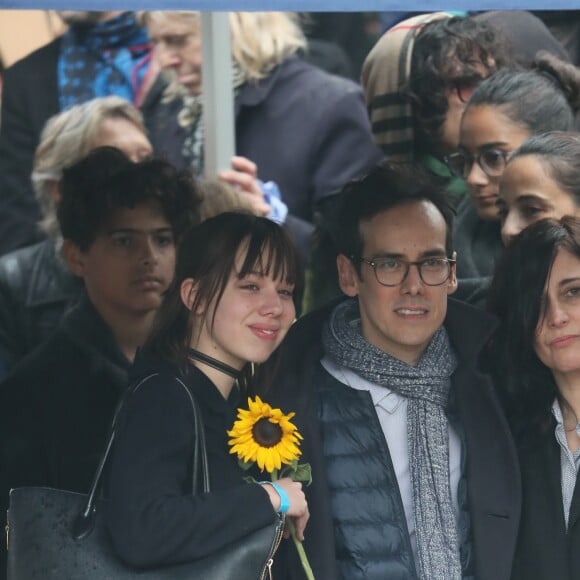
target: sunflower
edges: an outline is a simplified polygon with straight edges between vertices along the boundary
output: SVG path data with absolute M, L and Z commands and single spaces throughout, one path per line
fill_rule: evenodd
M 231 454 L 237 454 L 239 460 L 248 463 L 256 462 L 261 470 L 271 473 L 275 470 L 281 470 L 282 464 L 289 465 L 300 457 L 301 453 L 299 447 L 302 437 L 291 420 L 296 413 L 283 414 L 280 409 L 274 409 L 269 405 L 256 396 L 255 400 L 248 398 L 248 410 L 238 409 L 237 419 L 232 428 L 227 433 L 231 438 L 229 442 Z

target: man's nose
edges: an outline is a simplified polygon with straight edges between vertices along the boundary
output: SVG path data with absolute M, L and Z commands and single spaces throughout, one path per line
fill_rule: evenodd
M 419 266 L 416 264 L 410 264 L 406 275 L 401 285 L 401 291 L 405 293 L 414 294 L 412 295 L 418 294 L 422 292 L 424 287 L 424 283 L 421 278 L 419 270 Z

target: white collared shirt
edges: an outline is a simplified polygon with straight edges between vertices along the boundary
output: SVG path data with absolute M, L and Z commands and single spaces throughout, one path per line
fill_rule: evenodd
M 560 448 L 561 466 L 561 486 L 566 529 L 568 528 L 569 515 L 578 473 L 580 466 L 580 447 L 573 454 L 568 445 L 564 427 L 563 414 L 558 400 L 556 398 L 552 406 L 552 412 L 557 422 L 555 430 L 555 436 Z M 576 426 L 576 432 L 580 437 L 580 422 Z
M 350 369 L 338 365 L 326 355 L 320 362 L 328 373 L 340 382 L 352 388 L 369 392 L 371 396 L 390 454 L 399 488 L 414 556 L 416 562 L 418 556 L 415 531 L 414 506 L 407 440 L 407 411 L 408 399 L 392 391 L 385 387 L 379 386 L 363 378 Z M 458 486 L 461 475 L 461 443 L 458 435 L 449 423 L 449 464 L 451 495 L 457 521 L 459 517 L 458 494 Z

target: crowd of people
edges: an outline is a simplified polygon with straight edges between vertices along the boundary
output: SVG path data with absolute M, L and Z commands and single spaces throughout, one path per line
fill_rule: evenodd
M 115 555 L 134 570 L 175 565 L 212 555 L 283 514 L 292 522 L 317 580 L 574 580 L 580 577 L 580 247 L 580 70 L 541 20 L 529 12 L 427 13 L 392 23 L 362 62 L 360 83 L 328 72 L 343 55 L 326 45 L 326 60 L 314 64 L 300 16 L 288 13 L 230 13 L 236 148 L 231 163 L 214 178 L 204 174 L 203 62 L 198 12 L 64 12 L 67 33 L 5 70 L 0 131 L 0 512 L 8 508 L 10 488 L 42 485 L 86 494 L 102 454 L 116 407 L 125 394 L 104 487 L 109 503 L 104 517 Z M 259 472 L 253 484 L 228 448 L 228 431 L 250 395 L 293 415 L 313 477 L 308 487 L 286 475 L 273 484 Z M 198 433 L 186 393 L 190 392 L 200 406 L 212 490 L 192 496 L 190 467 Z M 276 580 L 305 579 L 302 561 L 292 542 L 283 541 L 271 565 Z

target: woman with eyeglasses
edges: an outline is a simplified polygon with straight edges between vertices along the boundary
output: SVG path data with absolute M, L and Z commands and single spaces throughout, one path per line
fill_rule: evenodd
M 507 246 L 517 234 L 530 225 L 544 218 L 560 218 L 566 215 L 580 216 L 580 134 L 576 133 L 555 131 L 530 138 L 511 155 L 500 182 L 500 194 L 497 202 L 501 223 L 501 232 L 503 243 Z
M 522 511 L 511 580 L 577 580 L 580 576 L 580 487 L 577 480 L 580 467 L 580 219 L 567 216 L 561 220 L 545 219 L 531 225 L 512 240 L 499 262 L 489 294 L 489 308 L 501 321 L 490 346 L 490 359 L 518 451 L 522 482 Z
M 470 98 L 461 121 L 459 150 L 445 158 L 452 172 L 466 180 L 470 196 L 461 201 L 454 229 L 455 244 L 458 252 L 457 272 L 459 280 L 458 297 L 471 303 L 482 303 L 495 262 L 503 248 L 500 231 L 499 211 L 497 205 L 500 178 L 504 171 L 510 154 L 530 137 L 553 130 L 570 131 L 575 128 L 575 113 L 578 108 L 577 95 L 580 90 L 580 75 L 578 69 L 546 52 L 539 52 L 531 70 L 525 71 L 502 69 L 487 78 L 476 88 Z

